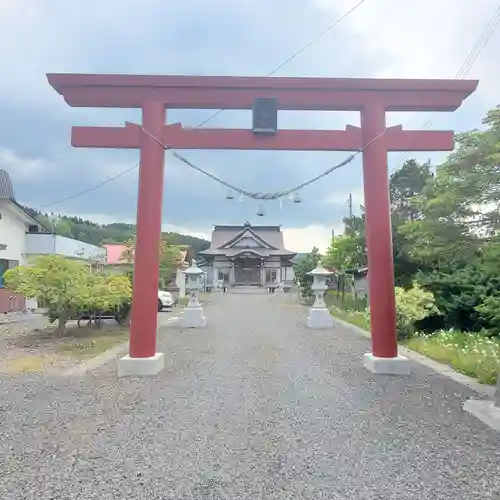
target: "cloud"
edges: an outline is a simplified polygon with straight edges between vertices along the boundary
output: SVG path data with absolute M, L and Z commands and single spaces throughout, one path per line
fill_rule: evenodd
M 137 169 L 82 196 L 71 197 L 136 164 L 138 152 L 127 151 L 74 149 L 69 146 L 70 127 L 77 124 L 122 125 L 126 120 L 138 122 L 141 114 L 136 110 L 86 109 L 71 108 L 49 87 L 44 74 L 51 72 L 265 75 L 353 6 L 357 0 L 285 0 L 265 1 L 193 0 L 187 3 L 170 0 L 89 0 L 85 3 L 26 0 L 3 0 L 0 7 L 0 42 L 3 48 L 0 87 L 0 166 L 11 173 L 18 198 L 38 208 L 65 198 L 71 198 L 47 209 L 74 214 L 106 214 L 114 220 L 134 220 L 137 195 Z M 456 73 L 496 6 L 494 0 L 462 5 L 458 10 L 454 1 L 409 3 L 398 0 L 367 0 L 361 7 L 278 72 L 279 76 L 378 77 L 451 77 Z M 303 190 L 301 205 L 265 203 L 266 218 L 256 216 L 257 202 L 225 200 L 227 190 L 167 155 L 165 170 L 164 222 L 171 227 L 208 235 L 213 224 L 261 223 L 282 225 L 289 232 L 293 248 L 328 240 L 332 227 L 339 226 L 348 209 L 344 202 L 351 191 L 356 206 L 362 198 L 362 179 L 360 159 Z M 251 191 L 279 191 L 304 182 L 347 156 L 340 153 L 249 152 L 237 151 L 184 151 L 189 159 L 233 184 Z M 433 127 L 463 130 L 478 127 L 484 111 L 496 104 L 499 69 L 495 59 L 500 47 L 498 33 L 488 44 L 469 76 L 482 78 L 479 90 L 457 113 L 441 115 Z M 358 113 L 280 112 L 279 123 L 282 128 L 342 128 L 347 124 L 359 124 Z M 249 127 L 251 112 L 223 111 L 206 126 Z M 213 110 L 177 110 L 167 112 L 168 121 L 195 126 L 212 114 Z M 387 123 L 419 128 L 427 118 L 427 114 L 390 113 Z M 390 171 L 398 167 L 405 156 L 390 154 Z M 440 155 L 420 155 L 424 159 Z
M 0 149 L 0 165 L 3 170 L 7 170 L 14 184 L 16 182 L 20 183 L 34 179 L 49 172 L 53 169 L 53 165 L 50 162 L 43 158 L 32 158 L 26 157 L 22 158 L 9 149 Z
M 359 206 L 364 204 L 364 193 L 362 188 L 352 190 L 347 195 L 345 191 L 337 192 L 333 193 L 331 197 L 326 200 L 327 203 L 332 204 L 339 205 L 344 207 L 348 207 L 349 195 L 351 198 L 353 210 L 355 212 L 359 210 Z
M 293 227 L 286 227 L 282 229 L 284 238 L 285 248 L 292 251 L 299 252 L 310 252 L 313 247 L 317 247 L 321 253 L 325 253 L 331 242 L 332 234 L 332 230 L 337 234 L 342 232 L 342 227 L 338 225 L 335 227 L 329 227 L 325 225 L 312 224 L 304 227 L 295 228 Z
M 376 2 L 368 1 L 352 15 L 344 20 L 351 34 L 350 41 L 357 46 L 362 45 L 365 53 L 370 57 L 377 57 L 377 70 L 372 76 L 383 78 L 454 78 L 497 8 L 497 0 L 484 0 L 475 4 L 463 4 L 459 9 L 455 0 L 423 0 L 411 3 L 398 0 L 380 0 Z M 500 42 L 497 34 L 485 48 L 467 76 L 469 78 L 478 78 L 482 80 L 479 95 L 489 102 L 498 98 L 495 82 L 500 76 L 500 68 L 495 63 Z M 328 0 L 314 0 L 314 5 L 332 15 L 341 7 L 346 9 L 356 3 L 354 0 L 340 0 L 334 4 Z

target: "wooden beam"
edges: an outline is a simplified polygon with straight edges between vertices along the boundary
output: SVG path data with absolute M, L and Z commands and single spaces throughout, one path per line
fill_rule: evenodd
M 197 129 L 183 128 L 180 123 L 165 126 L 163 136 L 159 138 L 163 143 L 176 150 L 196 149 L 245 150 L 329 151 L 355 151 L 363 147 L 360 128 L 348 125 L 345 130 L 279 130 L 275 135 L 257 135 L 247 129 Z M 140 149 L 142 131 L 138 125 L 127 123 L 125 127 L 72 127 L 72 145 L 78 147 Z M 389 127 L 387 131 L 380 139 L 385 145 L 388 151 L 448 151 L 454 148 L 453 131 L 404 131 L 401 126 Z
M 96 107 L 141 108 L 144 102 L 152 100 L 163 103 L 168 109 L 252 109 L 255 98 L 277 98 L 279 110 L 298 110 L 357 111 L 371 103 L 380 103 L 389 111 L 453 111 L 459 107 L 466 96 L 462 93 L 439 90 L 423 90 L 419 92 L 404 90 L 390 92 L 375 90 L 333 90 L 261 89 L 246 88 L 240 89 L 169 88 L 155 87 L 146 89 L 139 87 L 71 87 L 64 90 L 64 98 L 71 107 Z
M 75 147 L 102 148 L 108 148 L 139 149 L 142 133 L 138 125 L 128 124 L 124 127 L 104 127 L 76 126 L 72 127 L 71 138 L 71 144 Z
M 396 126 L 388 129 L 385 135 L 385 144 L 388 151 L 396 152 L 397 151 L 452 151 L 454 148 L 454 135 L 453 131 L 435 131 L 413 130 L 403 130 L 401 126 Z

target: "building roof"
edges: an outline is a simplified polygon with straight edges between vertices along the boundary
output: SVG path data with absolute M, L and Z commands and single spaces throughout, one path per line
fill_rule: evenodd
M 14 200 L 15 198 L 13 186 L 9 175 L 7 171 L 0 169 L 0 198 Z
M 124 244 L 105 244 L 101 245 L 107 250 L 107 265 L 126 265 L 131 264 L 123 258 L 124 253 L 127 249 L 127 246 Z M 187 259 L 190 246 L 182 246 L 181 250 L 182 252 L 182 260 L 183 264 Z
M 130 264 L 123 257 L 123 253 L 127 248 L 125 244 L 103 244 L 102 246 L 106 249 L 107 253 L 107 265 L 123 265 Z
M 25 219 L 28 223 L 32 222 L 37 225 L 43 230 L 47 232 L 51 232 L 49 228 L 48 228 L 37 219 L 30 214 L 21 204 L 16 201 L 12 182 L 9 175 L 7 171 L 0 169 L 0 200 L 6 200 L 8 204 L 20 213 L 21 217 Z
M 280 226 L 253 226 L 248 222 L 243 225 L 238 226 L 232 225 L 215 225 L 212 233 L 210 249 L 198 253 L 203 256 L 213 256 L 218 255 L 230 257 L 235 257 L 239 254 L 249 252 L 264 258 L 269 257 L 274 255 L 292 257 L 297 254 L 284 248 L 283 236 Z M 254 239 L 255 245 L 250 246 L 238 246 L 238 242 L 243 238 L 248 238 Z

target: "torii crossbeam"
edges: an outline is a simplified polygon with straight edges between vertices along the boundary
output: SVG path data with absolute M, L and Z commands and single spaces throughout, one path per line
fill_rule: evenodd
M 387 151 L 449 151 L 453 149 L 453 131 L 406 131 L 400 126 L 386 128 L 386 111 L 455 111 L 479 84 L 474 80 L 419 80 L 227 77 L 178 76 L 49 74 L 48 81 L 70 106 L 142 108 L 142 125 L 128 123 L 123 127 L 73 127 L 72 146 L 140 149 L 139 191 L 137 213 L 137 241 L 134 266 L 134 281 L 130 338 L 130 354 L 121 360 L 123 374 L 154 374 L 163 368 L 163 355 L 156 352 L 158 266 L 161 228 L 165 149 L 156 139 L 174 149 L 235 149 L 244 150 L 363 151 L 363 171 L 369 275 L 369 293 L 372 336 L 372 352 L 365 355 L 365 365 L 375 373 L 405 374 L 409 372 L 408 360 L 398 355 L 387 159 Z M 345 110 L 361 112 L 361 127 L 348 126 L 340 131 L 310 130 L 280 130 L 272 136 L 259 136 L 246 129 L 184 129 L 181 124 L 166 125 L 166 109 L 252 109 L 255 98 L 276 98 L 280 110 Z

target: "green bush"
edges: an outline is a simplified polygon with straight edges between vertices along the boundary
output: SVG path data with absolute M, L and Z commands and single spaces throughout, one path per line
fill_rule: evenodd
M 481 316 L 487 320 L 490 331 L 488 333 L 489 336 L 497 336 L 500 332 L 500 296 L 496 295 L 491 295 L 493 296 L 486 297 L 480 305 L 475 307 L 475 310 L 481 314 Z
M 406 289 L 399 287 L 395 287 L 396 311 L 396 317 L 398 338 L 407 338 L 415 333 L 415 323 L 431 315 L 438 313 L 435 303 L 434 295 L 430 292 L 426 291 L 420 287 L 417 283 L 413 283 L 412 288 Z M 369 308 L 365 312 L 367 324 L 370 324 Z
M 129 279 L 124 276 L 109 276 L 98 274 L 91 274 L 88 266 L 80 262 L 76 262 L 58 255 L 46 255 L 37 257 L 31 267 L 19 266 L 7 271 L 4 276 L 7 286 L 28 298 L 34 298 L 46 305 L 50 322 L 57 322 L 56 335 L 63 335 L 68 321 L 83 311 L 114 310 L 122 307 L 124 303 L 130 302 L 131 292 L 131 285 Z

